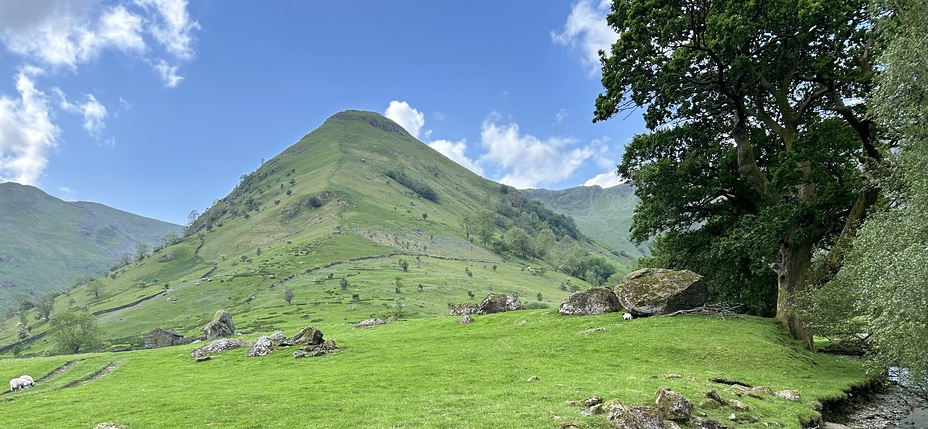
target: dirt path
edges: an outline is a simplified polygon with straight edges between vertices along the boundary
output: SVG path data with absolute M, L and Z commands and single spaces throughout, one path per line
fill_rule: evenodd
M 105 367 L 95 372 L 89 376 L 78 380 L 75 380 L 55 390 L 60 390 L 73 387 L 86 385 L 91 382 L 99 379 L 115 371 L 118 366 L 118 362 L 115 361 L 111 362 Z

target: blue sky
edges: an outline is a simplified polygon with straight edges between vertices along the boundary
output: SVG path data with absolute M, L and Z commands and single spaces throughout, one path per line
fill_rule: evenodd
M 365 1 L 346 2 L 201 0 L 0 0 L 0 180 L 30 184 L 64 200 L 93 201 L 148 217 L 183 224 L 191 210 L 203 211 L 234 188 L 242 174 L 247 174 L 320 125 L 332 114 L 348 109 L 377 111 L 392 118 L 425 143 L 486 178 L 521 188 L 561 189 L 581 185 L 616 185 L 614 171 L 625 143 L 644 128 L 639 113 L 591 124 L 595 97 L 601 90 L 596 50 L 607 49 L 616 36 L 604 23 L 609 4 L 598 0 L 521 2 Z

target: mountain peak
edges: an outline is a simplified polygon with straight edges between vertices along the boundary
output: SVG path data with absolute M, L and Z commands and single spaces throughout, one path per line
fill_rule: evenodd
M 410 134 L 401 126 L 387 117 L 375 112 L 352 110 L 347 110 L 335 114 L 325 121 L 327 123 L 334 121 L 353 121 L 362 122 L 384 131 L 397 134 L 406 137 L 415 138 Z

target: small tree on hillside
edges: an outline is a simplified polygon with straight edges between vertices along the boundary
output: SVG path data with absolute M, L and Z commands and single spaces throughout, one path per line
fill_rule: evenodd
M 146 243 L 140 242 L 136 244 L 136 252 L 135 257 L 136 261 L 140 262 L 145 259 L 148 255 L 149 249 Z
M 50 315 L 54 309 L 54 305 L 57 295 L 57 294 L 51 292 L 44 295 L 39 299 L 36 307 L 39 313 L 39 315 L 47 321 L 49 321 Z
M 340 286 L 342 290 L 346 290 L 348 289 L 349 283 L 346 277 L 342 277 L 340 281 Z
M 288 288 L 285 288 L 282 293 L 284 299 L 287 303 L 288 305 L 292 303 L 292 299 L 294 298 L 294 291 Z
M 92 350 L 100 345 L 99 337 L 100 335 L 100 329 L 95 318 L 90 313 L 82 311 L 67 311 L 50 319 L 51 326 L 50 333 L 57 343 L 60 350 L 65 353 L 75 354 L 84 351 Z
M 162 249 L 175 244 L 178 244 L 181 240 L 180 236 L 176 233 L 172 231 L 165 234 L 161 237 Z
M 87 293 L 95 299 L 99 299 L 102 294 L 104 288 L 101 282 L 95 280 L 91 281 L 87 284 Z
M 406 259 L 402 258 L 398 261 L 399 268 L 404 272 L 408 272 L 409 263 Z

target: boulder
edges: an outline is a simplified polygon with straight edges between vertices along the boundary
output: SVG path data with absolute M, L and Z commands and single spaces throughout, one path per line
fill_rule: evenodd
M 354 327 L 357 328 L 368 328 L 388 323 L 384 320 L 376 318 L 371 319 L 367 319 L 357 323 Z
M 791 401 L 795 401 L 797 402 L 801 400 L 801 396 L 799 391 L 795 390 L 783 390 L 781 391 L 777 391 L 774 395 L 781 398 Z
M 231 314 L 224 310 L 220 310 L 215 313 L 212 319 L 203 329 L 205 335 L 207 340 L 219 338 L 229 337 L 235 335 L 235 328 Z
M 261 336 L 253 342 L 248 351 L 248 357 L 259 357 L 264 356 L 271 353 L 274 349 L 274 344 L 269 336 Z
M 288 338 L 281 342 L 281 345 L 288 346 L 294 345 L 301 346 L 318 345 L 323 344 L 323 333 L 314 327 L 310 326 L 301 329 L 299 333 L 292 338 Z
M 472 316 L 468 314 L 464 314 L 459 321 L 459 324 L 469 324 L 474 322 L 474 320 Z
M 300 350 L 305 353 L 299 356 L 294 352 L 294 358 L 303 357 L 316 357 L 336 353 L 340 351 L 335 342 L 330 340 L 327 340 L 320 344 L 312 345 L 307 345 Z
M 600 287 L 596 287 L 583 291 L 575 292 L 566 299 L 558 308 L 558 313 L 566 315 L 592 315 L 620 311 L 622 307 L 615 293 L 611 289 Z
M 663 417 L 669 420 L 681 422 L 686 422 L 690 420 L 692 414 L 693 406 L 692 402 L 678 393 L 665 387 L 661 387 L 657 393 L 655 401 L 658 409 Z
M 217 354 L 229 350 L 237 348 L 246 347 L 248 344 L 239 339 L 219 338 L 203 346 L 193 350 L 191 353 L 191 358 L 196 359 L 204 357 L 208 355 Z
M 523 307 L 522 303 L 516 297 L 500 294 L 491 293 L 484 299 L 478 307 L 476 313 L 481 315 L 505 312 L 508 311 L 521 310 Z
M 186 344 L 187 342 L 182 335 L 173 331 L 157 328 L 146 334 L 144 338 L 144 344 L 145 348 L 158 348 Z
M 666 427 L 657 408 L 653 407 L 629 407 L 621 405 L 612 404 L 608 412 L 607 419 L 611 421 L 616 428 L 629 429 L 665 429 Z
M 276 331 L 271 335 L 269 337 L 272 342 L 276 345 L 280 345 L 282 342 L 286 340 L 286 336 L 280 331 Z
M 635 316 L 645 316 L 669 314 L 677 311 L 691 309 L 705 305 L 709 298 L 707 285 L 702 276 L 687 270 L 679 271 L 655 268 L 645 268 L 633 272 L 624 277 L 623 283 L 615 287 L 615 293 L 622 306 L 630 313 Z
M 458 304 L 454 304 L 451 308 L 450 315 L 455 316 L 461 316 L 466 315 L 473 314 L 477 313 L 478 309 L 478 305 L 465 303 Z

